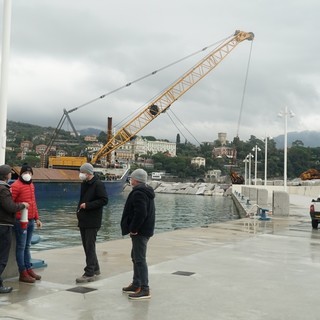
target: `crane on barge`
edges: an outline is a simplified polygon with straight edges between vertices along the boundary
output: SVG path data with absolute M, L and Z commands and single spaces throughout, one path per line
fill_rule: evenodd
M 152 121 L 156 119 L 159 115 L 163 113 L 186 92 L 207 75 L 227 57 L 239 44 L 245 40 L 253 41 L 254 37 L 254 33 L 236 30 L 234 34 L 226 39 L 222 44 L 213 50 L 203 58 L 195 65 L 159 95 L 149 103 L 135 116 L 124 125 L 113 135 L 108 135 L 108 141 L 93 157 L 90 162 L 94 165 L 98 165 L 102 158 L 109 157 L 111 153 L 130 140 Z M 75 108 L 69 111 L 64 111 L 63 117 L 60 121 L 59 126 L 61 127 L 65 118 L 72 123 L 68 115 L 71 112 L 79 108 Z M 72 163 L 71 157 L 59 157 L 62 165 L 64 158 L 66 158 L 66 162 Z M 79 160 L 81 165 L 85 158 L 80 158 L 75 163 L 79 168 Z M 81 106 L 81 107 L 86 105 L 97 99 L 95 99 L 87 103 Z M 107 95 L 102 95 L 99 99 Z M 72 129 L 76 132 L 73 126 Z M 46 149 L 49 150 L 51 146 Z

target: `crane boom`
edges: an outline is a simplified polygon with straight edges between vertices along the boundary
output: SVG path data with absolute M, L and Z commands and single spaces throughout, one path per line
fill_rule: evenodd
M 249 33 L 237 30 L 234 35 L 217 48 L 211 52 L 187 72 L 177 80 L 173 84 L 150 103 L 137 115 L 129 121 L 119 130 L 115 134 L 95 155 L 91 162 L 93 164 L 109 154 L 127 142 L 159 115 L 164 112 L 179 98 L 212 70 L 227 56 L 228 56 L 239 43 L 245 40 L 254 40 L 254 35 L 251 31 Z

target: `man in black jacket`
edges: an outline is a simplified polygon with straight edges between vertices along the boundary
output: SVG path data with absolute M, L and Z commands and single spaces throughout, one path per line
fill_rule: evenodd
M 11 244 L 12 236 L 12 230 L 15 220 L 16 212 L 29 207 L 29 204 L 25 202 L 19 203 L 14 202 L 10 191 L 10 187 L 7 182 L 11 179 L 11 167 L 8 165 L 1 165 L 0 168 L 0 293 L 8 293 L 12 291 L 12 287 L 5 287 L 2 280 L 1 276 L 6 266 L 8 261 Z
M 134 300 L 147 299 L 151 298 L 148 280 L 148 268 L 146 260 L 147 245 L 150 237 L 152 237 L 154 233 L 155 221 L 155 206 L 154 201 L 155 195 L 154 191 L 150 186 L 146 185 L 147 179 L 147 172 L 142 169 L 137 169 L 131 173 L 131 184 L 133 188 L 126 201 L 121 221 L 122 235 L 130 234 L 132 242 L 131 258 L 133 263 L 133 281 L 128 287 L 124 287 L 122 291 L 129 294 L 129 298 Z
M 85 163 L 80 168 L 79 178 L 83 181 L 81 185 L 80 198 L 77 209 L 78 227 L 79 227 L 83 246 L 86 257 L 86 266 L 84 269 L 85 273 L 80 277 L 76 279 L 76 283 L 81 283 L 94 281 L 96 276 L 100 274 L 100 269 L 96 253 L 96 241 L 97 233 L 101 226 L 102 218 L 103 206 L 107 205 L 108 201 L 108 196 L 103 183 L 98 177 L 94 175 L 94 167 L 89 163 Z

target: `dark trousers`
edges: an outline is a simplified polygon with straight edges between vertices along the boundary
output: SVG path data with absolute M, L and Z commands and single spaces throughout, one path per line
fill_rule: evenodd
M 148 240 L 149 242 L 149 237 L 137 235 L 134 236 L 131 236 L 132 244 L 131 256 L 133 264 L 133 285 L 137 287 L 141 287 L 143 289 L 149 289 L 148 272 L 148 268 L 146 260 L 147 246 Z
M 93 276 L 96 272 L 100 270 L 100 269 L 96 253 L 96 239 L 99 228 L 80 228 L 80 232 L 83 246 L 86 257 L 86 266 L 84 269 L 86 277 L 87 276 Z
M 4 285 L 1 276 L 8 262 L 9 254 L 11 245 L 12 237 L 12 226 L 8 226 L 0 225 L 0 286 Z

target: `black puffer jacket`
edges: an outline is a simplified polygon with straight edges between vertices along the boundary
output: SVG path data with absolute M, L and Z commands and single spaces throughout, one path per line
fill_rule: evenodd
M 153 189 L 149 186 L 145 184 L 139 184 L 133 188 L 128 197 L 124 209 L 121 221 L 122 236 L 131 233 L 129 232 L 136 233 L 136 232 L 140 235 L 150 237 L 154 234 L 155 220 L 155 206 L 154 202 L 155 194 Z
M 90 181 L 86 181 L 81 184 L 80 199 L 78 205 L 77 217 L 78 219 L 78 227 L 85 228 L 100 228 L 102 219 L 103 206 L 107 205 L 108 201 L 108 196 L 103 183 L 96 175 Z M 86 203 L 86 209 L 79 209 L 80 203 Z
M 3 225 L 13 225 L 15 221 L 16 212 L 17 212 L 25 208 L 25 205 L 21 203 L 15 203 L 12 198 L 11 192 L 10 191 L 10 187 L 6 182 L 2 181 L 0 181 L 0 224 Z

